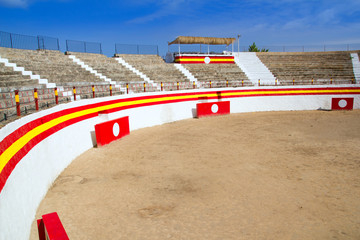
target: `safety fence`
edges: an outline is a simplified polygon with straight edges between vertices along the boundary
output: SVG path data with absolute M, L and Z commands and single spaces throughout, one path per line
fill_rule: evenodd
M 90 42 L 71 40 L 66 40 L 66 51 L 73 52 L 91 53 L 102 54 L 102 48 L 101 43 Z
M 122 94 L 120 88 L 116 88 L 111 85 L 106 85 L 75 86 L 67 86 L 54 88 L 50 88 L 27 90 L 17 90 L 10 92 L 0 92 L 0 112 L 3 112 L 0 116 L 0 122 L 9 120 L 17 116 L 26 115 L 35 111 L 48 108 L 61 103 L 64 103 L 76 100 L 117 95 Z
M 256 47 L 260 50 L 264 49 L 270 52 L 318 52 L 341 51 L 351 51 L 360 49 L 360 44 L 325 44 L 323 45 L 303 45 L 293 46 L 259 45 Z M 206 53 L 215 54 L 221 54 L 225 52 L 249 52 L 249 46 L 237 46 L 235 42 L 234 45 L 228 45 L 230 46 L 222 45 L 206 45 L 202 44 L 184 45 L 170 45 L 168 48 L 168 52 L 178 53 L 179 52 L 183 53 L 202 54 L 208 54 Z
M 360 44 L 325 44 L 323 45 L 302 45 L 294 46 L 266 45 L 261 45 L 257 46 L 259 50 L 260 50 L 264 49 L 269 51 L 270 52 L 319 52 L 340 51 L 348 51 L 359 50 L 360 48 Z M 249 46 L 240 46 L 239 49 L 240 52 L 248 52 L 249 50 Z M 239 51 L 238 50 L 238 48 L 235 44 L 234 49 L 235 52 Z
M 60 50 L 59 40 L 60 39 L 51 37 L 43 36 L 31 36 L 11 33 L 5 32 L 0 31 L 0 47 L 15 48 L 19 49 L 36 50 Z
M 136 54 L 155 55 L 159 55 L 158 45 L 145 45 L 127 44 L 115 44 L 115 54 Z
M 0 31 L 0 47 L 34 50 L 60 50 L 59 38 L 57 38 L 38 35 L 39 36 L 32 36 Z M 271 52 L 317 52 L 340 51 L 351 51 L 360 49 L 360 43 L 356 43 L 352 44 L 333 44 L 311 45 L 257 45 L 258 50 L 265 49 Z M 199 54 L 203 53 L 218 54 L 226 52 L 249 52 L 249 46 L 239 45 L 238 40 L 229 46 L 223 45 L 194 44 L 188 45 L 180 44 L 168 45 L 168 52 L 194 53 Z M 115 45 L 115 54 L 150 54 L 159 55 L 159 49 L 157 45 L 121 44 L 117 43 Z M 103 54 L 101 43 L 90 42 L 71 40 L 66 40 L 66 51 Z
M 240 80 L 238 81 L 226 81 L 182 82 L 136 83 L 123 83 L 115 86 L 106 84 L 98 85 L 67 86 L 50 89 L 38 89 L 7 92 L 0 92 L 0 122 L 7 121 L 12 119 L 17 116 L 26 115 L 40 109 L 48 108 L 60 103 L 64 103 L 81 99 L 87 99 L 101 97 L 144 92 L 169 91 L 173 91 L 193 89 L 222 88 L 229 87 L 250 87 L 248 81 Z M 344 84 L 354 84 L 357 82 L 353 79 L 349 80 L 327 79 L 295 80 L 279 81 L 276 79 L 273 84 L 263 83 L 259 78 L 257 86 L 279 86 L 302 85 L 321 85 Z

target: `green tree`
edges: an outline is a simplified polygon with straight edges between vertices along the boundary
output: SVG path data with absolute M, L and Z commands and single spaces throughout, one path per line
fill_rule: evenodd
M 249 46 L 248 51 L 251 52 L 267 52 L 270 50 L 268 49 L 264 49 L 266 48 L 260 49 L 262 50 L 258 49 L 258 48 L 255 43 L 254 41 L 253 44 Z

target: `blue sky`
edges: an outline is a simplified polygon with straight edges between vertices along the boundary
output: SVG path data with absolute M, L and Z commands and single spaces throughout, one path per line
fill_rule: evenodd
M 59 38 L 61 50 L 65 51 L 65 39 L 95 42 L 101 42 L 105 53 L 109 55 L 114 54 L 114 43 L 133 44 L 159 45 L 160 55 L 165 55 L 167 48 L 167 42 L 173 40 L 178 36 L 234 37 L 241 33 L 240 46 L 247 47 L 253 42 L 260 46 L 279 45 L 278 46 L 340 44 L 360 44 L 360 0 L 233 0 L 105 0 L 101 1 L 91 0 L 0 0 L 0 31 L 31 35 L 45 35 Z

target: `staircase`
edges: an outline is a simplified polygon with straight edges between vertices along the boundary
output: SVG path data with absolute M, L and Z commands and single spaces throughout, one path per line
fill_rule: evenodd
M 12 63 L 6 58 L 4 58 L 0 56 L 0 62 L 4 64 L 6 66 L 4 67 L 9 67 L 13 69 L 13 71 L 21 73 L 21 75 L 25 76 L 29 76 L 31 80 L 37 80 L 37 84 L 45 84 L 47 88 L 52 88 L 56 86 L 54 83 L 48 83 L 48 81 L 47 79 L 43 79 L 38 75 L 33 74 L 32 71 L 25 71 L 24 67 L 18 67 L 16 63 Z M 29 82 L 29 84 L 33 83 L 34 82 Z M 22 84 L 24 84 L 23 82 Z
M 358 53 L 351 53 L 351 58 L 352 60 L 353 70 L 356 84 L 357 83 L 360 81 L 360 66 L 359 57 Z
M 74 55 L 68 55 L 69 58 L 73 60 L 73 62 L 74 62 L 82 67 L 82 68 L 98 77 L 103 80 L 107 82 L 116 86 L 117 88 L 116 82 L 113 81 L 109 78 L 100 73 L 99 73 L 91 67 L 89 66 L 79 59 Z M 120 90 L 124 90 L 126 89 L 122 89 Z
M 146 82 L 153 85 L 159 90 L 160 90 L 160 86 L 153 81 L 147 76 L 143 73 L 136 69 L 131 65 L 125 61 L 122 57 L 117 56 L 115 59 L 117 61 L 128 69 L 135 73 L 137 75 L 141 77 Z
M 243 52 L 241 53 L 234 53 L 234 56 L 235 62 L 242 70 L 246 75 L 251 82 L 255 85 L 258 85 L 258 81 L 260 78 L 261 84 L 268 85 L 275 85 L 275 77 L 256 55 L 256 53 L 250 52 Z
M 200 84 L 199 86 L 198 81 L 194 76 L 194 75 L 180 64 L 174 64 L 174 67 L 178 69 L 183 75 L 185 75 L 190 82 L 195 82 L 195 83 L 199 88 Z
M 16 63 L 14 70 L 23 71 L 22 68 L 24 68 L 24 74 L 33 74 L 32 79 L 37 79 L 41 84 L 54 83 L 54 84 L 46 87 L 60 86 L 71 85 L 78 85 L 104 81 L 82 68 L 65 55 L 59 51 L 51 50 L 27 50 L 7 48 L 0 47 L 0 56 L 7 59 L 9 63 Z
M 121 57 L 123 60 L 148 77 L 153 81 L 159 84 L 161 82 L 165 83 L 166 82 L 185 82 L 189 80 L 184 75 L 176 68 L 175 68 L 173 63 L 166 63 L 160 56 L 156 55 L 147 55 L 125 54 L 116 54 L 116 56 Z

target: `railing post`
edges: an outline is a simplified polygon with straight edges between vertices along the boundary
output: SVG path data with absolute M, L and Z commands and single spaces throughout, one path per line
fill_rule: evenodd
M 10 32 L 10 43 L 12 49 L 13 47 L 12 34 Z
M 95 98 L 95 85 L 91 85 L 91 89 L 93 93 L 93 98 Z
M 77 87 L 73 86 L 73 91 L 74 101 L 76 101 L 76 88 Z
M 17 90 L 15 90 L 15 100 L 16 104 L 17 116 L 21 116 L 20 106 L 19 91 Z
M 40 50 L 41 49 L 40 46 L 40 38 L 41 37 L 37 36 L 38 44 L 38 49 Z
M 146 92 L 146 83 L 144 81 L 144 92 Z
M 56 86 L 54 89 L 55 97 L 55 101 L 57 106 L 59 102 L 58 101 L 58 91 Z
M 34 98 L 36 111 L 40 110 L 39 109 L 38 99 L 38 95 L 37 88 L 34 88 Z
M 111 83 L 109 87 L 110 91 L 110 96 L 112 96 L 112 87 Z
M 129 93 L 129 85 L 130 84 L 126 83 L 126 89 L 128 95 Z

